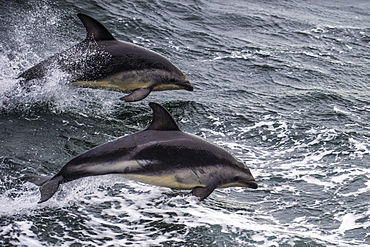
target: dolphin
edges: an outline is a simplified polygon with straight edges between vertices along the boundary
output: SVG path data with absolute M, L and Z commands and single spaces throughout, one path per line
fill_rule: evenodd
M 26 176 L 21 178 L 40 186 L 41 198 L 39 203 L 45 202 L 55 194 L 60 184 L 84 177 L 108 174 L 116 174 L 132 180 L 154 185 L 178 189 L 192 190 L 191 194 L 202 200 L 206 198 L 217 188 L 236 186 L 242 187 L 257 188 L 255 180 L 248 168 L 231 154 L 219 147 L 191 134 L 182 132 L 168 111 L 157 103 L 149 103 L 153 111 L 153 118 L 151 123 L 145 130 L 122 137 L 94 148 L 72 159 L 54 176 Z
M 151 91 L 176 90 L 181 89 L 192 91 L 193 87 L 183 73 L 165 57 L 155 52 L 131 43 L 116 40 L 113 36 L 100 22 L 85 14 L 79 13 L 78 16 L 87 30 L 87 35 L 84 41 L 60 53 L 54 55 L 25 71 L 17 77 L 21 79 L 21 84 L 26 87 L 35 84 L 35 79 L 39 81 L 45 80 L 55 69 L 59 69 L 66 73 L 66 80 L 76 85 L 85 87 L 100 88 L 124 92 L 130 94 L 119 99 L 129 102 L 132 102 L 141 100 L 148 96 Z

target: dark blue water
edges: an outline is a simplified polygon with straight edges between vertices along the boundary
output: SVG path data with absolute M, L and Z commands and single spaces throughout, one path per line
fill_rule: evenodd
M 2 246 L 22 245 L 31 246 L 244 246 L 370 246 L 370 72 L 370 3 L 366 1 L 220 1 L 51 1 L 1 1 L 0 4 L 0 166 L 0 242 Z M 241 188 L 218 189 L 202 203 L 180 191 L 147 185 L 113 176 L 90 177 L 68 183 L 48 202 L 37 205 L 40 195 L 36 186 L 18 180 L 22 175 L 53 175 L 74 156 L 105 142 L 144 129 L 151 119 L 150 101 L 161 103 L 174 115 L 182 130 L 202 137 L 227 149 L 249 166 L 260 187 L 256 190 Z M 155 92 L 139 103 L 121 103 L 122 93 L 76 87 L 63 83 L 63 73 L 54 70 L 50 81 L 27 94 L 16 87 L 18 74 L 38 62 L 85 39 L 85 30 L 76 15 L 80 11 L 100 20 L 120 40 L 132 42 L 156 51 L 167 57 L 184 72 L 195 87 L 194 92 L 182 91 Z

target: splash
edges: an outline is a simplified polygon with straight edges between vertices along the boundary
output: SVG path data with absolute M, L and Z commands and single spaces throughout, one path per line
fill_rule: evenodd
M 74 86 L 70 85 L 71 75 L 57 66 L 50 64 L 50 68 L 45 76 L 42 80 L 34 80 L 31 86 L 23 87 L 21 78 L 17 78 L 22 72 L 54 54 L 67 49 L 69 47 L 81 41 L 73 39 L 75 35 L 69 31 L 75 28 L 65 25 L 72 25 L 72 22 L 64 20 L 66 13 L 60 10 L 55 9 L 46 1 L 36 1 L 30 3 L 31 9 L 26 9 L 20 13 L 18 11 L 9 24 L 9 30 L 4 34 L 6 38 L 0 44 L 0 49 L 2 52 L 0 55 L 0 112 L 36 112 L 41 111 L 62 112 L 66 111 L 81 112 L 87 114 L 96 114 L 96 112 L 103 114 L 109 113 L 119 97 L 115 96 L 115 92 L 104 93 L 103 90 L 94 90 L 78 88 Z M 100 55 L 95 53 L 83 54 L 72 49 L 70 52 L 77 58 L 81 58 L 76 67 L 81 66 L 87 58 L 87 56 L 95 56 Z M 50 34 L 59 34 L 60 38 L 56 35 L 50 36 Z
M 10 207 L 2 211 L 2 215 L 20 214 L 29 219 L 7 227 L 3 226 L 1 232 L 5 235 L 11 226 L 13 232 L 25 230 L 22 237 L 19 241 L 33 240 L 37 244 L 43 244 L 35 240 L 33 229 L 38 228 L 45 224 L 47 228 L 57 216 L 59 228 L 64 230 L 68 236 L 58 237 L 58 231 L 50 230 L 50 243 L 56 240 L 65 242 L 66 246 L 77 241 L 88 244 L 123 245 L 134 244 L 138 245 L 189 244 L 221 244 L 225 239 L 216 236 L 238 236 L 236 240 L 241 245 L 247 245 L 252 243 L 256 245 L 268 245 L 291 244 L 309 239 L 311 243 L 318 245 L 335 246 L 350 246 L 358 242 L 344 242 L 340 237 L 347 231 L 359 228 L 369 227 L 368 223 L 357 223 L 367 214 L 359 215 L 339 213 L 337 217 L 342 222 L 336 231 L 327 232 L 312 222 L 309 216 L 296 217 L 288 224 L 283 224 L 271 214 L 264 210 L 255 202 L 234 203 L 232 198 L 225 200 L 223 193 L 246 193 L 237 189 L 218 190 L 208 201 L 201 203 L 194 197 L 179 193 L 170 189 L 147 185 L 127 180 L 111 175 L 85 178 L 63 185 L 60 191 L 52 198 L 48 202 L 38 205 L 35 197 L 39 196 L 30 186 L 12 202 L 8 199 L 9 206 L 22 204 L 22 210 L 15 210 Z M 210 238 L 198 239 L 194 242 L 193 236 L 200 232 L 209 233 Z M 30 221 L 36 217 L 45 218 L 48 214 L 49 222 Z M 74 222 L 73 231 L 69 230 L 71 226 L 68 218 L 79 218 L 79 222 Z M 73 235 L 77 231 L 80 235 L 77 240 Z

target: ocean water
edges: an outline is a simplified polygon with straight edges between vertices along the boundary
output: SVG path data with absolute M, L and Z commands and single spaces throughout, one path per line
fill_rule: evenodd
M 0 199 L 0 246 L 370 246 L 370 17 L 370 3 L 366 1 L 250 1 L 246 0 L 224 1 L 197 0 L 193 1 L 98 1 L 17 0 L 0 2 Z M 152 101 L 163 104 L 174 116 L 182 130 L 202 137 L 225 148 L 244 162 L 251 170 L 259 186 L 257 190 L 242 188 L 218 189 L 202 202 L 182 191 L 148 185 L 109 175 L 81 179 L 63 185 L 53 198 L 45 203 L 37 204 L 40 196 L 37 186 L 19 180 L 22 175 L 53 175 L 73 157 L 100 144 L 143 129 L 150 123 L 152 113 L 147 104 Z M 74 87 L 64 82 L 61 71 L 53 71 L 47 83 L 27 93 L 18 88 L 16 76 L 36 63 L 85 39 L 85 30 L 76 15 L 80 12 L 90 15 L 102 22 L 117 39 L 132 42 L 158 52 L 167 57 L 185 73 L 195 88 L 194 92 L 182 91 L 153 92 L 141 102 L 125 103 L 119 100 L 123 93 Z

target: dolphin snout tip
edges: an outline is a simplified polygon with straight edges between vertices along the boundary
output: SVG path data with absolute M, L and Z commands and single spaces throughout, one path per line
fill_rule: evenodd
M 184 89 L 188 91 L 193 91 L 194 89 L 194 88 L 189 81 L 185 81 L 184 85 Z
M 258 184 L 254 181 L 251 181 L 246 183 L 249 188 L 256 189 L 258 188 Z

